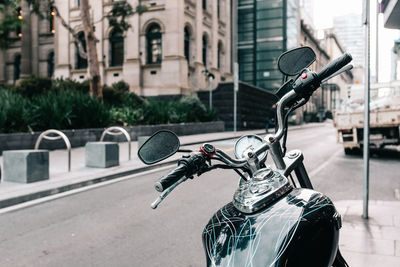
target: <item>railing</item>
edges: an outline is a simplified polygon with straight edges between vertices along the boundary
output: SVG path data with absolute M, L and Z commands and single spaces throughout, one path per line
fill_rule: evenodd
M 129 134 L 124 128 L 115 126 L 114 127 L 110 127 L 104 130 L 101 136 L 100 141 L 104 141 L 103 140 L 106 134 L 112 135 L 113 136 L 117 136 L 123 134 L 124 134 L 128 142 L 128 151 L 129 155 L 128 156 L 129 160 L 131 160 L 131 139 Z
M 56 140 L 63 139 L 66 145 L 68 152 L 68 172 L 72 171 L 71 170 L 71 146 L 70 142 L 68 138 L 65 134 L 58 130 L 53 129 L 49 129 L 40 134 L 35 144 L 35 150 L 39 149 L 40 142 L 44 139 L 53 141 Z M 58 136 L 49 136 L 50 134 L 56 135 Z

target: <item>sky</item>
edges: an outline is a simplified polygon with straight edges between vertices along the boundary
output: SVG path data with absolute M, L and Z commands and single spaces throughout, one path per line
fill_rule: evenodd
M 363 4 L 363 0 L 313 0 L 314 8 L 313 16 L 314 24 L 317 29 L 323 29 L 332 27 L 334 16 L 340 16 L 348 14 L 362 14 Z M 378 45 L 379 49 L 379 81 L 382 82 L 390 81 L 391 68 L 391 49 L 393 46 L 393 41 L 400 38 L 400 31 L 387 29 L 383 27 L 383 14 L 380 14 L 379 21 L 379 41 Z M 375 17 L 376 7 L 376 3 L 374 0 L 370 0 L 371 4 L 371 27 L 370 31 L 371 35 L 371 75 L 375 75 L 375 61 L 376 56 L 375 33 L 376 21 Z

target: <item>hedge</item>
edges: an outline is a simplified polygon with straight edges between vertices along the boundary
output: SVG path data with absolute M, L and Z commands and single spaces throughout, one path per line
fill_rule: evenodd
M 178 123 L 187 122 L 202 122 L 216 120 L 217 116 L 215 110 L 208 110 L 197 97 L 189 96 L 176 100 L 160 99 L 143 99 L 133 93 L 129 93 L 129 87 L 126 83 L 121 81 L 110 86 L 104 85 L 103 90 L 104 101 L 100 102 L 97 98 L 90 97 L 88 93 L 89 85 L 87 81 L 81 83 L 71 80 L 39 78 L 32 77 L 22 81 L 18 85 L 0 89 L 0 133 L 40 131 L 52 128 L 61 129 L 99 128 L 115 125 L 127 126 L 132 125 Z

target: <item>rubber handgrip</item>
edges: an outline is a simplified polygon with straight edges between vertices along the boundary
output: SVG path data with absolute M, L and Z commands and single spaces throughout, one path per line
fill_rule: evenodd
M 179 166 L 163 177 L 159 179 L 159 181 L 155 183 L 155 189 L 160 192 L 162 192 L 168 188 L 180 179 L 185 175 L 187 171 L 187 166 L 184 164 L 179 165 Z
M 319 81 L 321 81 L 330 76 L 351 62 L 352 58 L 352 56 L 348 53 L 346 53 L 341 56 L 337 58 L 331 62 L 326 65 L 316 73 L 319 79 Z

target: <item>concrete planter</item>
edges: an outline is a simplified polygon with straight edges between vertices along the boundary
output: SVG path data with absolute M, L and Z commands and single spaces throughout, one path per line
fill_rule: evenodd
M 87 167 L 102 168 L 106 168 L 120 165 L 119 164 L 119 145 L 115 142 L 88 142 L 85 147 L 85 158 Z
M 49 179 L 49 152 L 46 150 L 13 150 L 5 152 L 3 157 L 4 161 L 3 171 L 4 177 L 4 181 L 10 182 L 21 183 L 30 183 Z
M 221 132 L 225 130 L 223 121 L 215 121 L 215 122 L 193 123 L 170 124 L 133 126 L 124 127 L 130 135 L 132 141 L 136 141 L 139 136 L 150 136 L 157 131 L 163 129 L 171 130 L 178 135 L 186 135 L 216 132 Z M 36 141 L 41 132 L 37 132 L 33 133 L 24 133 L 0 134 L 0 153 L 7 150 L 33 149 Z M 100 140 L 101 135 L 105 128 L 95 128 L 91 129 L 63 130 L 61 131 L 69 138 L 72 147 L 78 147 L 85 146 L 87 142 L 94 142 Z M 51 141 L 43 140 L 40 145 L 40 148 L 52 150 L 57 149 L 64 149 L 65 147 L 64 141 L 60 140 L 56 141 Z M 120 136 L 106 136 L 104 141 L 126 142 L 126 138 L 122 135 Z

